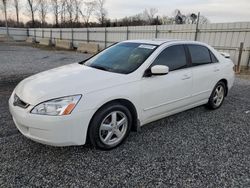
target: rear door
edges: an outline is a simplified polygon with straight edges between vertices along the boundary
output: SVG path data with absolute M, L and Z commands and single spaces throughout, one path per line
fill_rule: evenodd
M 197 102 L 208 99 L 214 87 L 218 80 L 218 76 L 220 73 L 220 67 L 217 59 L 211 51 L 205 46 L 194 44 L 188 44 L 187 47 L 188 48 L 192 64 L 193 83 L 192 90 L 192 94 L 193 102 Z

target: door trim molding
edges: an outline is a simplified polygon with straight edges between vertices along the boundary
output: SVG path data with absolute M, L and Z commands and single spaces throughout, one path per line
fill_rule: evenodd
M 163 103 L 158 105 L 143 109 L 143 111 L 146 111 L 161 107 L 162 106 L 163 106 L 177 102 L 184 100 L 185 100 L 192 97 L 191 95 L 189 96 L 178 99 Z
M 211 93 L 213 91 L 209 90 L 204 90 L 206 91 L 202 91 L 194 94 L 191 96 L 193 97 L 206 93 Z

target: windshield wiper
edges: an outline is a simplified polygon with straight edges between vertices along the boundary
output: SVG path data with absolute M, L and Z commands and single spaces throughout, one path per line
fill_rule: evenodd
M 90 65 L 90 67 L 95 68 L 100 70 L 109 71 L 111 71 L 107 68 L 102 66 L 96 65 Z

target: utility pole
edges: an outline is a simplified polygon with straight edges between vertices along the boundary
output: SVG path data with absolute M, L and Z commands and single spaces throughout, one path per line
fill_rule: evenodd
M 197 41 L 199 29 L 199 24 L 200 16 L 200 12 L 198 12 L 198 14 L 196 26 L 195 37 L 195 41 Z

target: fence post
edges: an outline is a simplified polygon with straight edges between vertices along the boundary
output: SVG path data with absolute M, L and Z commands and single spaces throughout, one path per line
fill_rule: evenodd
M 34 29 L 34 33 L 35 43 L 36 41 L 36 29 Z
M 71 28 L 71 47 L 73 50 L 74 46 L 74 30 L 75 29 Z
M 244 44 L 242 41 L 240 44 L 239 53 L 237 67 L 236 69 L 237 73 L 240 73 L 240 67 L 242 55 L 243 50 L 244 46 Z
M 51 28 L 49 32 L 50 36 L 49 34 L 50 45 L 52 46 L 53 45 L 52 38 L 52 30 Z M 55 43 L 57 42 L 54 41 L 55 46 L 56 44 Z
M 42 28 L 42 38 L 44 38 L 44 30 Z
M 247 69 L 249 69 L 250 61 L 250 52 L 249 55 L 247 63 Z
M 107 31 L 106 26 L 104 31 L 105 31 L 104 35 L 105 33 L 105 49 L 107 46 Z
M 29 37 L 29 29 L 28 27 L 26 31 L 27 33 L 27 37 Z
M 60 29 L 60 40 L 62 40 L 62 29 Z
M 87 33 L 86 32 L 87 35 L 87 43 L 89 43 L 89 31 L 88 26 L 86 31 Z
M 195 41 L 197 41 L 199 29 L 199 24 L 200 16 L 200 12 L 198 12 L 198 16 L 196 26 L 195 37 Z
M 72 27 L 71 30 L 71 39 L 72 45 L 73 47 L 74 37 L 74 31 Z
M 155 37 L 157 40 L 158 34 L 158 25 L 156 25 L 155 32 Z
M 129 40 L 129 26 L 127 26 L 126 31 L 126 40 Z
M 50 39 L 52 42 L 52 29 L 50 29 Z

